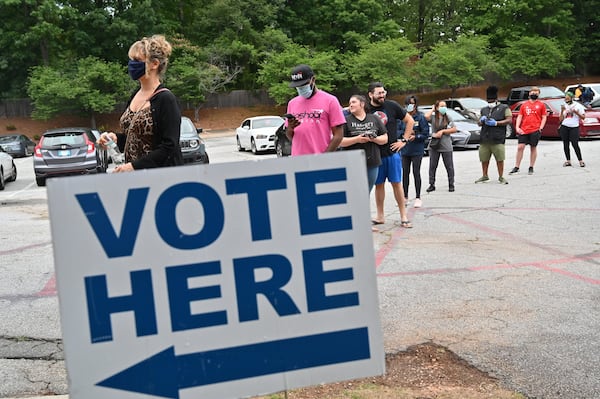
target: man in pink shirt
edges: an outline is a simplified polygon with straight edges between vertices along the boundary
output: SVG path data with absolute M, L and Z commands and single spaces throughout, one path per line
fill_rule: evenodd
M 334 96 L 316 87 L 314 74 L 310 66 L 302 64 L 296 66 L 291 72 L 291 82 L 289 86 L 297 90 L 298 96 L 289 101 L 287 108 L 288 119 L 286 132 L 287 136 L 292 142 L 292 156 L 310 154 L 314 154 L 335 151 L 338 147 L 343 137 L 343 126 L 346 122 L 339 100 Z

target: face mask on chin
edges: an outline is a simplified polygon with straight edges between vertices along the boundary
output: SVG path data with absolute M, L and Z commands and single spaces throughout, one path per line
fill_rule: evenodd
M 311 84 L 309 82 L 309 84 L 302 86 L 300 86 L 296 88 L 298 95 L 302 97 L 307 99 L 310 98 L 313 93 L 313 88 Z
M 488 104 L 489 107 L 495 107 L 497 102 L 495 101 L 489 101 Z
M 128 72 L 131 78 L 131 79 L 136 80 L 140 79 L 141 77 L 145 75 L 146 67 L 145 61 L 141 61 L 129 60 L 128 65 Z

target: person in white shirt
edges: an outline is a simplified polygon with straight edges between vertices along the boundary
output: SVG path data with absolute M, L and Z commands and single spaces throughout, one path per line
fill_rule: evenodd
M 578 102 L 573 101 L 574 97 L 574 93 L 568 91 L 565 96 L 565 104 L 561 105 L 560 119 L 561 123 L 559 130 L 559 134 L 563 142 L 563 147 L 566 159 L 563 165 L 565 167 L 572 166 L 570 156 L 570 145 L 572 146 L 579 162 L 580 167 L 585 167 L 585 163 L 582 159 L 582 155 L 579 145 L 579 129 L 580 121 L 585 119 L 585 109 L 583 105 Z

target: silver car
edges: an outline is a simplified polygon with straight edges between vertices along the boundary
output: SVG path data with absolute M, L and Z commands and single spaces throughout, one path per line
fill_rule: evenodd
M 0 190 L 4 190 L 6 182 L 15 181 L 17 177 L 17 170 L 11 155 L 4 151 L 4 149 L 0 146 Z
M 62 128 L 49 130 L 44 133 L 34 151 L 33 163 L 37 186 L 45 186 L 47 178 L 58 176 L 103 173 L 107 170 L 107 159 L 106 150 L 96 147 L 96 136 L 90 128 L 77 128 Z

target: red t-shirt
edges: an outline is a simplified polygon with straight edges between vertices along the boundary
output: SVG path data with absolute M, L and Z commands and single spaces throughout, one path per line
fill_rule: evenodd
M 524 103 L 521 107 L 519 111 L 519 115 L 521 116 L 521 121 L 520 128 L 523 130 L 524 134 L 530 134 L 539 130 L 541 125 L 542 117 L 546 115 L 547 111 L 544 103 L 540 101 L 536 100 L 537 101 L 528 101 Z

